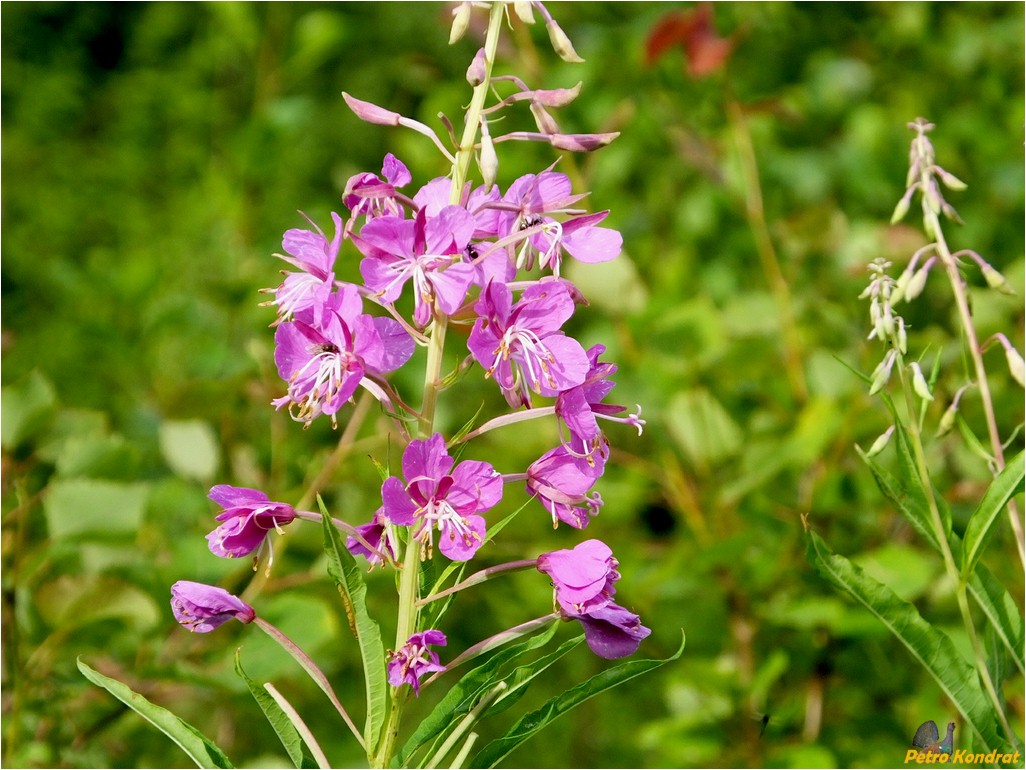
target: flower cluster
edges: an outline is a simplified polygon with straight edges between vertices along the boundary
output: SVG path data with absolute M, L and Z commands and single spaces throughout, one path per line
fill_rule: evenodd
M 285 393 L 271 403 L 307 427 L 324 414 L 334 428 L 361 386 L 396 417 L 396 432 L 404 439 L 401 474 L 388 475 L 381 487 L 381 503 L 368 523 L 329 522 L 346 533 L 346 548 L 375 566 L 403 563 L 401 597 L 416 598 L 419 561 L 441 556 L 457 563 L 472 560 L 489 539 L 488 515 L 516 483 L 542 507 L 553 523 L 584 530 L 603 504 L 593 487 L 604 472 L 611 451 L 601 421 L 644 427 L 640 414 L 604 401 L 613 389 L 616 364 L 600 360 L 607 350 L 601 343 L 587 350 L 564 329 L 585 298 L 560 272 L 566 258 L 597 264 L 620 256 L 622 235 L 603 224 L 609 211 L 589 212 L 578 206 L 587 194 L 574 193 L 569 177 L 550 168 L 518 177 L 504 191 L 494 182 L 498 164 L 493 145 L 506 140 L 546 141 L 563 150 L 590 152 L 616 136 L 563 134 L 550 111 L 575 99 L 580 89 L 532 90 L 516 77 L 491 79 L 512 84 L 516 91 L 490 108 L 483 105 L 492 62 L 482 48 L 467 74 L 479 97 L 466 122 L 482 134 L 478 154 L 484 185 L 466 182 L 467 145 L 461 143 L 452 155 L 427 125 L 344 94 L 356 116 L 373 123 L 411 128 L 431 138 L 453 164 L 453 172 L 414 188 L 411 170 L 393 154 L 386 154 L 379 173 L 364 171 L 349 178 L 341 199 L 348 215 L 331 212 L 332 237 L 308 219 L 309 228 L 287 230 L 278 256 L 291 266 L 267 305 L 275 307 L 274 359 Z M 449 441 L 433 428 L 433 411 L 414 411 L 395 389 L 388 376 L 408 362 L 418 344 L 429 348 L 428 361 L 439 361 L 448 324 L 468 325 L 466 369 L 476 363 L 483 377 L 494 382 L 511 411 Z M 632 654 L 649 632 L 636 615 L 611 601 L 619 575 L 611 549 L 596 539 L 541 556 L 533 564 L 553 581 L 559 618 L 581 622 L 589 647 L 603 658 Z M 322 515 L 273 501 L 259 490 L 217 485 L 209 496 L 224 509 L 208 539 L 211 552 L 220 557 L 240 557 L 257 551 L 270 533 L 297 519 L 320 520 Z M 453 458 L 449 450 L 483 433 L 523 419 L 548 419 L 558 428 L 559 442 L 524 469 L 497 469 L 485 461 Z M 417 694 L 424 674 L 446 670 L 428 646 L 447 644 L 442 631 L 418 628 L 410 605 L 400 609 L 402 636 L 388 658 L 387 677 L 392 686 L 410 685 Z M 232 616 L 247 622 L 255 617 L 252 608 L 224 591 L 178 582 L 173 603 L 177 618 L 195 631 L 209 631 Z M 487 125 L 497 111 L 527 101 L 540 130 L 490 138 Z M 559 54 L 572 61 L 577 55 L 541 4 L 537 2 Z M 360 284 L 335 279 L 338 259 L 359 259 Z M 429 372 L 425 391 L 442 388 L 439 372 Z M 417 437 L 407 431 L 414 422 L 420 427 Z

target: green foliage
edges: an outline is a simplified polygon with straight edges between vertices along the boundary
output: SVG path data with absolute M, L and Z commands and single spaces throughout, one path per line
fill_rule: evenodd
M 724 70 L 692 79 L 679 46 L 648 64 L 644 41 L 661 17 L 688 8 L 660 3 L 552 3 L 549 7 L 586 62 L 576 66 L 553 61 L 542 24 L 518 33 L 525 60 L 498 62 L 539 88 L 585 84 L 560 121 L 570 130 L 623 131 L 609 148 L 559 165 L 624 234 L 626 259 L 607 266 L 565 265 L 594 306 L 568 331 L 619 364 L 617 393 L 644 406 L 645 434 L 608 427 L 615 454 L 600 490 L 606 505 L 586 534 L 611 542 L 625 578 L 616 598 L 654 628 L 641 653 L 656 660 L 673 654 L 681 626 L 688 630 L 688 663 L 668 666 L 585 702 L 503 760 L 514 767 L 891 766 L 900 761 L 919 722 L 956 716 L 940 685 L 877 620 L 822 579 L 808 564 L 798 515 L 808 513 L 822 538 L 968 654 L 952 584 L 941 575 L 934 539 L 903 514 L 923 515 L 893 447 L 864 465 L 851 448 L 869 445 L 891 423 L 846 365 L 869 372 L 876 361 L 861 300 L 866 261 L 881 255 L 901 266 L 924 241 L 916 226 L 886 224 L 906 178 L 907 121 L 921 114 L 937 123 L 937 156 L 969 189 L 951 197 L 966 225 L 947 234 L 954 248 L 973 247 L 1004 274 L 1019 296 L 996 295 L 973 268 L 965 270 L 980 340 L 1000 330 L 1023 350 L 1023 5 L 1011 3 L 715 4 L 712 23 L 735 44 Z M 272 730 L 239 729 L 265 720 L 244 681 L 232 674 L 234 651 L 243 643 L 249 673 L 286 690 L 335 765 L 357 766 L 364 755 L 290 656 L 235 623 L 202 640 L 177 628 L 168 607 L 168 586 L 184 576 L 242 592 L 314 656 L 346 705 L 363 703 L 367 686 L 338 595 L 326 578 L 322 532 L 300 521 L 275 540 L 273 576 L 204 553 L 202 536 L 213 528 L 210 483 L 231 482 L 296 502 L 340 438 L 322 423 L 304 432 L 268 404 L 282 393 L 259 289 L 277 284 L 281 234 L 303 223 L 298 208 L 323 226 L 352 173 L 377 170 L 386 151 L 404 159 L 419 185 L 445 168 L 420 136 L 362 125 L 342 105 L 342 89 L 437 127 L 439 110 L 453 118 L 466 99 L 464 72 L 480 40 L 446 46 L 448 9 L 432 3 L 5 4 L 0 5 L 3 119 L 2 368 L 4 765 L 30 767 L 185 766 L 187 757 L 81 676 L 73 661 L 80 656 L 214 736 L 239 766 L 282 765 L 291 761 Z M 987 465 L 956 431 L 926 446 L 933 488 L 952 535 L 980 556 L 966 584 L 991 669 L 1012 697 L 1023 690 L 1023 587 L 1006 516 L 981 503 L 993 480 Z M 461 650 L 550 606 L 551 590 L 537 574 L 523 573 L 463 593 L 448 606 L 449 650 Z M 353 525 L 368 521 L 381 499 L 376 465 L 399 467 L 373 414 L 324 491 L 326 509 Z M 915 348 L 938 352 L 943 372 L 959 372 L 962 347 L 944 283 L 934 274 L 923 297 L 904 308 Z M 496 563 L 570 545 L 533 501 L 489 545 Z M 518 472 L 552 445 L 556 433 L 519 425 L 474 440 L 474 452 L 504 472 Z M 581 646 L 533 681 L 520 704 L 533 711 L 601 668 Z M 1002 437 L 1023 422 L 1022 391 L 1005 372 L 997 346 L 985 353 Z M 497 394 L 471 370 L 460 380 L 466 399 L 439 407 L 438 423 L 450 437 Z M 552 148 L 505 143 L 500 175 L 507 180 L 553 163 Z M 366 574 L 368 615 L 387 618 L 390 576 Z M 958 423 L 969 436 L 986 436 L 979 398 L 967 392 Z M 481 747 L 513 728 L 512 710 L 480 722 Z M 407 706 L 411 725 L 440 706 L 434 684 Z M 925 419 L 935 423 L 955 390 L 942 376 Z M 403 395 L 419 392 L 416 361 L 396 384 Z M 346 250 L 336 277 L 357 279 L 359 258 Z M 780 294 L 763 247 L 769 239 L 787 295 Z M 465 715 L 477 700 L 465 695 L 443 713 Z M 455 371 L 465 353 L 455 341 L 445 371 Z M 1022 723 L 1021 698 L 1010 697 L 1012 723 Z M 762 224 L 752 209 L 753 179 L 761 195 Z M 753 147 L 754 175 L 740 149 Z M 1021 431 L 1006 455 L 1021 452 Z

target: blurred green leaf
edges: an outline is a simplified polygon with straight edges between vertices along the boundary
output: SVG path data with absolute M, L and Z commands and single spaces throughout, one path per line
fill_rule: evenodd
M 23 442 L 35 436 L 47 423 L 53 415 L 56 404 L 56 394 L 54 388 L 43 374 L 37 370 L 33 371 L 15 384 L 4 386 L 0 391 L 0 408 L 3 418 L 0 422 L 0 441 L 5 450 L 12 451 Z
M 989 621 L 988 628 L 992 628 L 1007 649 L 1020 672 L 1026 674 L 1026 661 L 1024 657 L 1026 649 L 1026 630 L 1024 630 L 1023 618 L 1018 606 L 1010 594 L 982 564 L 978 564 L 968 582 L 968 589 Z
M 44 509 L 50 534 L 53 539 L 84 537 L 97 537 L 102 538 L 132 535 L 137 532 L 143 516 L 149 487 L 145 482 L 124 483 L 85 479 L 73 479 L 65 481 L 55 481 L 49 487 L 44 503 Z
M 693 389 L 678 393 L 671 399 L 666 408 L 665 419 L 666 428 L 681 450 L 692 462 L 702 465 L 710 464 L 725 460 L 735 455 L 741 447 L 742 437 L 740 429 L 717 399 L 705 389 Z
M 85 677 L 95 684 L 105 689 L 139 714 L 178 745 L 198 767 L 211 769 L 218 768 L 232 768 L 233 766 L 225 755 L 213 742 L 194 727 L 185 722 L 169 711 L 152 703 L 117 680 L 107 677 L 94 670 L 78 658 L 77 664 L 79 669 Z
M 221 457 L 220 448 L 213 431 L 209 424 L 201 420 L 191 420 L 177 421 L 168 420 L 161 423 L 159 434 L 160 449 L 165 459 L 172 470 L 180 476 L 208 484 L 212 481 L 220 465 Z
M 241 647 L 235 653 L 235 671 L 243 679 L 257 703 L 280 740 L 288 755 L 296 768 L 312 768 L 317 766 L 313 759 L 305 754 L 301 737 L 292 722 L 275 700 L 265 689 L 246 674 L 241 664 Z

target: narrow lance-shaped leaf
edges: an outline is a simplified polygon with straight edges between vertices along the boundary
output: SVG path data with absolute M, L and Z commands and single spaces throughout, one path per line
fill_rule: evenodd
M 1024 464 L 1024 455 L 1021 451 L 992 481 L 978 506 L 967 524 L 963 544 L 962 572 L 963 578 L 971 574 L 979 559 L 1003 510 L 1013 496 L 1023 491 L 1026 468 Z
M 364 736 L 368 750 L 372 751 L 376 745 L 386 716 L 387 687 L 384 649 L 378 624 L 369 615 L 366 602 L 366 587 L 362 573 L 354 558 L 345 547 L 324 508 L 323 502 L 319 500 L 323 521 L 324 545 L 328 560 L 328 572 L 336 584 L 345 604 L 347 613 L 361 652 L 365 677 L 367 704 L 367 715 Z
M 837 587 L 846 592 L 875 616 L 900 640 L 913 656 L 930 674 L 963 716 L 968 726 L 982 739 L 983 745 L 995 748 L 1007 745 L 998 732 L 995 718 L 989 703 L 980 687 L 976 672 L 961 656 L 948 636 L 925 621 L 913 605 L 901 599 L 886 586 L 867 576 L 860 568 L 841 556 L 832 553 L 823 541 L 812 530 L 807 530 L 808 543 L 807 558 L 820 574 Z
M 1008 650 L 1020 673 L 1026 673 L 1026 662 L 1023 655 L 1025 646 L 1023 618 L 1015 601 L 1009 593 L 983 564 L 978 564 L 968 582 L 969 591 L 987 618 L 991 627 Z
M 686 644 L 683 632 L 681 644 L 675 653 L 666 659 L 629 661 L 605 670 L 548 701 L 540 708 L 523 716 L 504 735 L 485 746 L 470 763 L 471 768 L 493 767 L 512 751 L 560 716 L 591 697 L 679 658 Z
M 198 767 L 208 769 L 233 767 L 225 754 L 213 742 L 194 727 L 163 707 L 157 706 L 121 682 L 99 673 L 78 658 L 77 665 L 82 674 L 93 683 L 105 689 L 139 714 L 167 736 L 183 750 Z
M 302 740 L 296 728 L 286 714 L 265 689 L 247 675 L 241 664 L 241 647 L 235 653 L 235 671 L 245 683 L 273 729 L 278 736 L 290 759 L 296 768 L 313 768 L 317 766 L 312 758 L 304 754 Z
M 555 633 L 559 624 L 555 621 L 550 627 L 523 642 L 500 650 L 492 655 L 486 662 L 466 673 L 443 697 L 428 716 L 420 723 L 396 757 L 396 765 L 405 767 L 413 753 L 456 721 L 456 716 L 469 711 L 480 697 L 505 677 L 501 672 L 505 664 L 549 642 Z

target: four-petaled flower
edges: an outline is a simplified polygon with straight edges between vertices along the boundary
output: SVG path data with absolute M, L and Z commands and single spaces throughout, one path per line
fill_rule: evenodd
M 343 232 L 341 217 L 333 211 L 331 216 L 335 226 L 335 235 L 330 243 L 321 229 L 312 223 L 317 232 L 300 229 L 290 229 L 284 234 L 282 244 L 287 254 L 278 256 L 301 270 L 297 273 L 285 271 L 285 280 L 275 291 L 275 299 L 272 304 L 278 305 L 279 321 L 289 320 L 302 310 L 311 309 L 316 323 L 320 323 L 320 313 L 332 290 L 334 277 L 334 264 L 340 248 Z
M 434 528 L 439 531 L 439 550 L 452 561 L 468 561 L 483 543 L 486 528 L 484 519 L 480 514 L 498 503 L 502 495 L 502 478 L 488 462 L 465 461 L 453 468 L 453 458 L 447 453 L 444 438 L 436 432 L 429 440 L 412 440 L 404 452 L 402 463 L 405 482 L 396 476 L 389 477 L 382 485 L 383 511 L 388 520 L 400 526 L 414 526 L 413 537 L 432 546 Z
M 398 687 L 405 683 L 413 687 L 415 695 L 419 695 L 420 678 L 427 673 L 444 671 L 446 667 L 440 664 L 438 654 L 428 649 L 428 645 L 446 646 L 448 640 L 441 631 L 431 629 L 423 632 L 412 634 L 407 641 L 398 651 L 390 652 L 387 666 L 388 680 L 392 686 Z
M 415 304 L 414 321 L 423 328 L 431 320 L 434 306 L 449 316 L 458 310 L 476 273 L 474 266 L 462 261 L 475 227 L 473 217 L 460 206 L 447 206 L 430 218 L 425 209 L 421 209 L 413 220 L 390 216 L 376 218 L 367 223 L 353 241 L 365 256 L 359 267 L 366 287 L 377 294 L 383 303 L 393 303 L 399 298 L 402 287 L 412 279 Z
M 609 603 L 615 591 L 614 584 L 621 577 L 617 569 L 618 563 L 611 550 L 602 540 L 590 539 L 579 544 L 572 549 L 564 549 L 542 554 L 537 561 L 537 569 L 550 577 L 554 586 L 556 601 L 565 612 L 579 614 L 596 609 Z
M 355 285 L 345 284 L 327 299 L 319 324 L 309 310 L 298 313 L 295 321 L 279 324 L 275 334 L 275 360 L 279 374 L 288 384 L 288 394 L 271 402 L 278 408 L 288 405 L 294 419 L 308 424 L 322 413 L 330 416 L 334 426 L 337 412 L 361 384 L 382 399 L 381 389 L 369 378 L 373 375 L 382 375 L 396 369 L 408 360 L 413 353 L 414 341 L 395 320 L 362 314 L 362 301 Z M 293 407 L 298 407 L 298 413 L 292 413 Z
M 517 304 L 512 304 L 512 292 L 508 285 L 491 281 L 483 291 L 475 307 L 478 316 L 468 340 L 468 348 L 475 359 L 499 385 L 510 406 L 530 405 L 529 390 L 544 396 L 556 396 L 559 392 L 583 384 L 588 372 L 588 358 L 579 342 L 563 334 L 561 327 L 574 313 L 574 303 L 568 288 L 562 281 L 548 280 L 526 288 Z
M 369 524 L 355 526 L 356 531 L 367 545 L 371 546 L 374 550 L 369 549 L 363 542 L 352 536 L 347 537 L 346 544 L 347 549 L 354 555 L 364 555 L 371 565 L 379 565 L 383 563 L 382 555 L 387 553 L 393 560 L 397 559 L 399 554 L 397 542 L 391 528 L 390 523 L 384 515 L 383 508 L 379 507 Z
M 217 485 L 210 489 L 209 497 L 225 509 L 215 520 L 223 523 L 206 536 L 211 552 L 220 557 L 233 558 L 247 555 L 261 545 L 269 530 L 273 529 L 280 530 L 280 526 L 292 522 L 296 517 L 296 511 L 288 504 L 271 501 L 265 493 L 257 490 L 226 485 Z
M 252 622 L 256 616 L 254 609 L 240 599 L 221 588 L 200 583 L 182 580 L 175 583 L 171 589 L 171 605 L 176 620 L 190 631 L 198 633 L 207 633 L 233 618 L 245 624 Z
M 597 608 L 578 614 L 562 612 L 567 620 L 577 620 L 582 624 L 587 645 L 598 656 L 607 659 L 614 659 L 628 656 L 636 652 L 642 640 L 651 634 L 651 630 L 641 624 L 639 616 L 614 603 L 610 602 Z
M 355 175 L 348 180 L 343 196 L 343 202 L 351 211 L 352 217 L 346 227 L 347 232 L 351 231 L 357 217 L 362 215 L 368 220 L 381 216 L 403 216 L 403 211 L 397 190 L 412 182 L 412 176 L 406 166 L 392 154 L 388 153 L 384 158 L 382 170 L 384 181 L 370 172 L 365 172 Z

